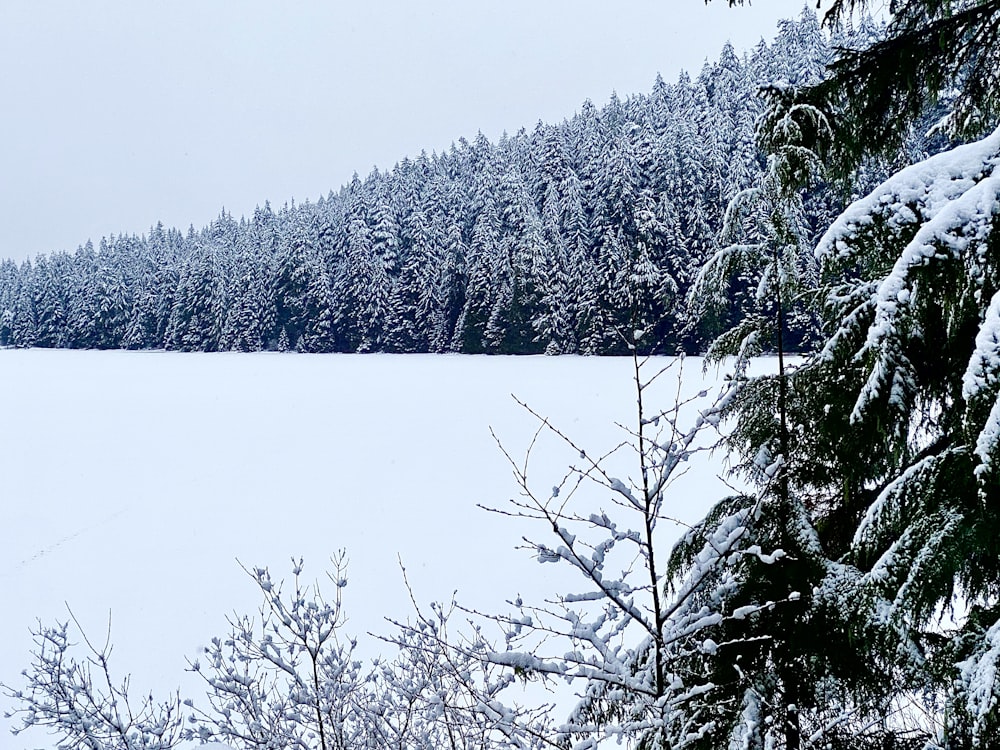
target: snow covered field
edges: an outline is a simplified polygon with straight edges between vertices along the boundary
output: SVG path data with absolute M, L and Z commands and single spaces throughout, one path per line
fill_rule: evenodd
M 178 686 L 197 699 L 198 684 L 185 674 L 186 660 L 213 636 L 227 632 L 226 614 L 254 611 L 259 603 L 256 588 L 238 564 L 270 567 L 275 578 L 290 577 L 290 557 L 304 556 L 306 580 L 322 579 L 331 553 L 345 548 L 351 565 L 345 597 L 350 631 L 361 637 L 362 653 L 373 654 L 380 646 L 364 633 L 387 631 L 383 615 L 405 618 L 410 610 L 397 559 L 401 557 L 420 603 L 447 598 L 457 588 L 460 601 L 494 612 L 517 593 L 534 600 L 560 590 L 563 572 L 537 563 L 515 548 L 529 526 L 479 510 L 477 503 L 502 507 L 517 491 L 509 466 L 490 434 L 491 426 L 514 457 L 521 459 L 538 423 L 511 399 L 512 392 L 550 419 L 596 456 L 625 437 L 614 422 L 635 423 L 635 394 L 631 359 L 404 355 L 190 354 L 32 350 L 0 351 L 0 382 L 5 393 L 0 458 L 4 510 L 0 533 L 0 586 L 4 600 L 0 629 L 0 681 L 18 687 L 32 647 L 30 627 L 67 618 L 67 602 L 93 639 L 102 641 L 111 612 L 114 670 L 133 673 L 133 688 L 162 694 Z M 701 463 L 679 484 L 671 513 L 692 522 L 725 491 L 716 477 L 717 464 Z M 539 448 L 532 473 L 541 488 L 557 483 L 574 456 L 548 440 Z M 684 367 L 684 392 L 703 389 L 700 361 L 688 359 Z M 663 405 L 676 394 L 677 378 L 666 376 L 655 395 Z M 3 747 L 39 746 L 36 736 L 2 740 Z

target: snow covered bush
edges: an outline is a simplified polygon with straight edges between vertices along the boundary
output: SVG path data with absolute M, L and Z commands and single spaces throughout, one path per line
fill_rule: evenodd
M 20 717 L 21 725 L 12 730 L 15 735 L 33 727 L 43 728 L 60 736 L 58 748 L 85 748 L 89 750 L 169 750 L 177 746 L 183 735 L 183 718 L 180 698 L 176 694 L 163 701 L 156 701 L 152 694 L 136 695 L 127 677 L 120 682 L 113 677 L 110 665 L 110 621 L 107 641 L 99 649 L 91 643 L 70 613 L 84 641 L 87 655 L 82 661 L 70 655 L 74 645 L 70 640 L 69 621 L 46 627 L 40 623 L 34 631 L 36 647 L 31 666 L 23 672 L 27 685 L 22 690 L 0 685 L 5 695 L 19 701 L 22 707 L 7 717 Z
M 544 707 L 534 711 L 503 705 L 499 694 L 516 680 L 485 657 L 493 648 L 478 631 L 454 639 L 449 632 L 450 609 L 433 603 L 427 611 L 414 603 L 415 621 L 392 621 L 394 633 L 381 639 L 396 656 L 365 661 L 355 656 L 356 640 L 342 633 L 345 619 L 341 596 L 346 584 L 346 564 L 342 554 L 333 559 L 333 571 L 327 575 L 336 592 L 333 601 L 325 599 L 318 585 L 307 586 L 301 581 L 302 561 L 293 562 L 293 587 L 287 594 L 265 568 L 248 570 L 264 597 L 259 623 L 239 614 L 231 618 L 232 632 L 225 638 L 216 638 L 191 668 L 204 678 L 208 688 L 208 708 L 199 710 L 191 700 L 190 727 L 184 731 L 188 739 L 220 738 L 242 750 L 276 750 L 284 748 L 331 750 L 437 749 L 466 750 L 502 746 L 537 747 Z
M 333 557 L 333 570 L 327 574 L 336 594 L 328 602 L 317 584 L 308 587 L 301 579 L 303 561 L 293 561 L 293 590 L 287 595 L 265 567 L 247 570 L 264 596 L 259 622 L 243 614 L 230 617 L 231 633 L 224 638 L 214 637 L 204 653 L 190 663 L 190 668 L 206 681 L 209 709 L 196 709 L 192 701 L 184 701 L 192 708 L 191 727 L 185 733 L 189 738 L 220 738 L 247 750 L 301 749 L 342 750 L 360 746 L 363 723 L 359 715 L 365 710 L 363 663 L 352 655 L 357 641 L 342 634 L 344 622 L 341 593 L 347 582 L 345 561 L 342 555 Z
M 383 640 L 399 649 L 395 661 L 377 663 L 373 688 L 373 704 L 379 707 L 377 712 L 369 714 L 368 732 L 372 742 L 371 747 L 466 750 L 504 747 L 541 750 L 552 746 L 552 721 L 549 703 L 522 706 L 514 697 L 524 674 L 493 658 L 498 646 L 487 635 L 482 622 L 473 622 L 455 600 L 446 605 L 435 603 L 421 608 L 414 599 L 412 619 L 392 622 L 396 630 Z M 456 614 L 465 615 L 458 626 L 451 621 Z
M 338 554 L 327 577 L 335 593 L 327 600 L 318 584 L 304 584 L 302 562 L 293 560 L 291 586 L 287 588 L 264 568 L 246 569 L 263 596 L 258 619 L 242 614 L 230 615 L 231 632 L 215 639 L 190 663 L 190 670 L 205 680 L 205 699 L 181 699 L 179 694 L 159 703 L 150 694 L 137 700 L 127 678 L 116 686 L 109 666 L 110 643 L 96 649 L 78 626 L 90 655 L 82 662 L 73 658 L 68 624 L 37 628 L 35 662 L 25 671 L 26 689 L 1 688 L 23 706 L 15 712 L 22 720 L 15 734 L 35 726 L 59 736 L 58 747 L 94 750 L 169 750 L 186 742 L 246 750 L 439 750 L 465 750 L 506 747 L 539 748 L 551 746 L 547 704 L 524 709 L 501 694 L 520 679 L 511 669 L 488 658 L 498 648 L 472 625 L 463 633 L 451 632 L 450 620 L 456 606 L 414 606 L 413 620 L 390 621 L 394 630 L 381 640 L 392 656 L 364 660 L 354 655 L 357 641 L 346 634 L 342 594 L 346 584 L 346 558 Z

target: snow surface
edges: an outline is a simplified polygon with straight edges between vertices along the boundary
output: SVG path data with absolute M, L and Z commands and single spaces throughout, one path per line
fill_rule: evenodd
M 344 547 L 350 562 L 345 599 L 349 631 L 358 635 L 363 656 L 385 650 L 365 632 L 387 632 L 384 615 L 405 619 L 411 611 L 397 561 L 401 557 L 420 603 L 448 598 L 456 588 L 461 602 L 491 611 L 503 611 L 505 599 L 539 600 L 563 589 L 564 566 L 542 566 L 515 548 L 526 530 L 540 530 L 478 509 L 476 503 L 502 507 L 517 491 L 508 465 L 490 434 L 491 425 L 513 457 L 522 458 L 538 423 L 510 398 L 513 392 L 596 456 L 623 439 L 614 422 L 635 423 L 631 360 L 617 358 L 394 355 L 197 354 L 36 350 L 0 351 L 0 381 L 6 394 L 0 453 L 5 515 L 0 528 L 0 585 L 4 593 L 0 682 L 21 686 L 20 670 L 29 664 L 33 624 L 67 619 L 67 602 L 92 639 L 101 643 L 112 614 L 113 668 L 120 677 L 131 671 L 133 689 L 163 696 L 178 686 L 198 703 L 200 684 L 183 670 L 212 636 L 227 633 L 226 614 L 255 612 L 261 597 L 239 564 L 270 567 L 274 579 L 291 579 L 290 557 L 305 557 L 305 580 L 323 579 L 331 553 Z M 711 467 L 697 464 L 676 488 L 669 514 L 693 523 L 725 491 Z M 533 474 L 542 489 L 558 482 L 574 456 L 544 440 L 534 449 Z M 686 360 L 683 392 L 692 396 L 706 387 L 699 360 Z M 38 747 L 46 735 L 28 734 L 3 740 L 3 747 Z M 673 398 L 677 380 L 666 376 L 654 397 Z M 0 697 L 0 714 L 13 706 Z M 0 734 L 14 725 L 4 719 Z

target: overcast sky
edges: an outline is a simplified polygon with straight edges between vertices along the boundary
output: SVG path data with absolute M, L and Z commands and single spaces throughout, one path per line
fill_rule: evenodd
M 160 219 L 168 226 L 205 226 L 224 207 L 238 218 L 268 200 L 277 207 L 291 199 L 313 199 L 376 167 L 388 169 L 405 156 L 445 149 L 456 139 L 482 131 L 489 137 L 572 116 L 586 98 L 603 105 L 613 90 L 624 96 L 649 90 L 657 72 L 673 81 L 682 68 L 697 73 L 706 57 L 715 59 L 727 38 L 740 50 L 774 34 L 776 18 L 799 15 L 802 0 L 764 0 L 750 7 L 728 8 L 723 0 L 705 6 L 700 0 L 295 0 L 171 0 L 167 2 L 124 0 L 1 1 L 0 6 L 0 257 L 21 258 L 75 247 L 112 233 L 144 233 Z

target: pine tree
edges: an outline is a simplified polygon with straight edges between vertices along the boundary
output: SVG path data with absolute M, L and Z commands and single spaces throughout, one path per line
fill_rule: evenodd
M 13 306 L 10 316 L 10 344 L 19 347 L 31 347 L 35 345 L 37 333 L 36 313 L 32 290 L 34 281 L 34 265 L 29 260 L 22 263 L 18 270 L 17 285 L 13 294 Z
M 36 332 L 35 345 L 42 347 L 58 347 L 65 346 L 66 328 L 66 280 L 62 275 L 63 268 L 62 255 L 57 255 L 49 259 L 44 256 L 38 256 L 34 269 L 33 288 L 34 305 L 36 316 Z
M 485 335 L 487 325 L 493 320 L 493 308 L 504 285 L 509 286 L 509 266 L 504 264 L 500 242 L 500 221 L 494 201 L 490 195 L 475 222 L 468 252 L 468 278 L 464 304 L 455 327 L 452 349 L 469 353 L 484 353 L 492 344 Z
M 569 262 L 561 225 L 562 201 L 556 176 L 546 186 L 543 199 L 542 218 L 543 243 L 536 270 L 536 283 L 540 296 L 540 314 L 534 318 L 533 325 L 545 347 L 546 354 L 576 353 L 577 347 L 575 336 L 575 313 L 570 286 Z
M 10 346 L 14 344 L 12 337 L 13 333 L 12 329 L 16 296 L 16 290 L 19 276 L 18 269 L 13 261 L 6 259 L 0 263 L 0 346 Z
M 496 353 L 511 354 L 538 353 L 543 351 L 536 338 L 533 322 L 539 317 L 542 291 L 539 287 L 543 267 L 549 264 L 543 237 L 542 221 L 535 203 L 532 199 L 521 162 L 513 160 L 503 174 L 499 188 L 501 227 L 501 276 L 509 277 L 499 284 L 500 293 L 494 306 L 487 327 L 487 336 Z
M 181 273 L 177 291 L 173 302 L 165 336 L 165 348 L 183 351 L 216 351 L 219 347 L 226 306 L 223 284 L 217 268 L 212 248 L 202 245 L 187 260 Z
M 256 220 L 242 235 L 234 266 L 234 277 L 231 281 L 231 303 L 227 311 L 222 337 L 222 347 L 228 350 L 245 351 L 259 351 L 272 347 L 275 314 L 271 283 L 273 273 L 271 253 L 265 251 L 255 233 Z
M 1000 193 L 994 172 L 1000 161 L 1000 130 L 983 139 L 944 151 L 896 172 L 850 205 L 819 240 L 816 255 L 821 263 L 822 342 L 801 367 L 779 382 L 778 421 L 773 399 L 745 399 L 738 409 L 744 456 L 773 455 L 772 445 L 795 444 L 793 457 L 775 470 L 783 495 L 800 498 L 797 527 L 809 545 L 793 551 L 796 557 L 813 560 L 812 586 L 797 620 L 772 633 L 814 627 L 822 647 L 807 646 L 796 656 L 811 689 L 833 690 L 842 716 L 873 717 L 868 725 L 836 716 L 818 736 L 837 747 L 877 742 L 881 747 L 993 747 L 1000 725 L 997 711 L 1000 556 L 996 515 L 987 510 L 1000 498 L 995 464 L 1000 440 L 1000 358 L 998 349 Z M 970 3 L 958 8 L 914 0 L 898 4 L 884 40 L 860 49 L 843 49 L 824 82 L 782 92 L 776 112 L 824 112 L 798 121 L 801 144 L 809 148 L 824 131 L 809 123 L 829 122 L 835 129 L 830 169 L 847 173 L 873 154 L 902 152 L 910 129 L 935 103 L 949 103 L 940 125 L 956 136 L 995 126 L 999 8 L 993 3 Z M 826 21 L 843 19 L 850 5 L 836 2 Z M 921 719 L 897 711 L 918 705 L 930 714 Z M 764 582 L 782 583 L 779 566 Z M 783 745 L 794 746 L 798 740 L 786 732 Z M 798 694 L 797 709 L 809 708 Z
M 310 323 L 309 316 L 310 303 L 309 299 L 310 289 L 315 271 L 315 261 L 311 248 L 308 227 L 298 223 L 280 239 L 275 259 L 274 276 L 271 282 L 271 294 L 274 300 L 276 331 L 284 332 L 291 348 L 299 348 L 299 340 Z
M 810 184 L 821 165 L 819 155 L 804 144 L 823 141 L 815 134 L 830 131 L 821 112 L 791 102 L 784 89 L 771 89 L 771 105 L 757 132 L 761 146 L 768 154 L 768 166 L 758 183 L 732 197 L 721 236 L 724 245 L 703 268 L 690 293 L 701 317 L 706 306 L 724 306 L 735 279 L 755 289 L 752 306 L 742 311 L 740 322 L 711 345 L 709 360 L 735 356 L 737 381 L 746 377 L 748 357 L 766 349 L 777 354 L 777 373 L 749 378 L 739 385 L 730 407 L 736 418 L 730 444 L 742 461 L 738 468 L 757 489 L 756 495 L 725 499 L 704 524 L 679 545 L 671 562 L 677 572 L 697 564 L 693 555 L 717 522 L 735 512 L 748 514 L 742 525 L 747 560 L 742 565 L 714 571 L 703 580 L 706 599 L 721 602 L 725 611 L 753 610 L 753 617 L 723 621 L 711 637 L 720 646 L 698 660 L 717 688 L 712 697 L 716 726 L 708 742 L 741 740 L 762 747 L 778 743 L 787 750 L 798 750 L 804 738 L 845 709 L 841 701 L 819 694 L 840 671 L 840 663 L 815 650 L 816 629 L 823 626 L 812 605 L 812 593 L 823 576 L 826 555 L 799 486 L 791 480 L 795 465 L 810 458 L 801 454 L 790 407 L 789 383 L 792 371 L 787 364 L 790 314 L 807 279 L 811 256 L 800 192 Z M 771 550 L 768 564 L 761 564 L 760 550 Z M 837 657 L 851 652 L 842 648 Z

